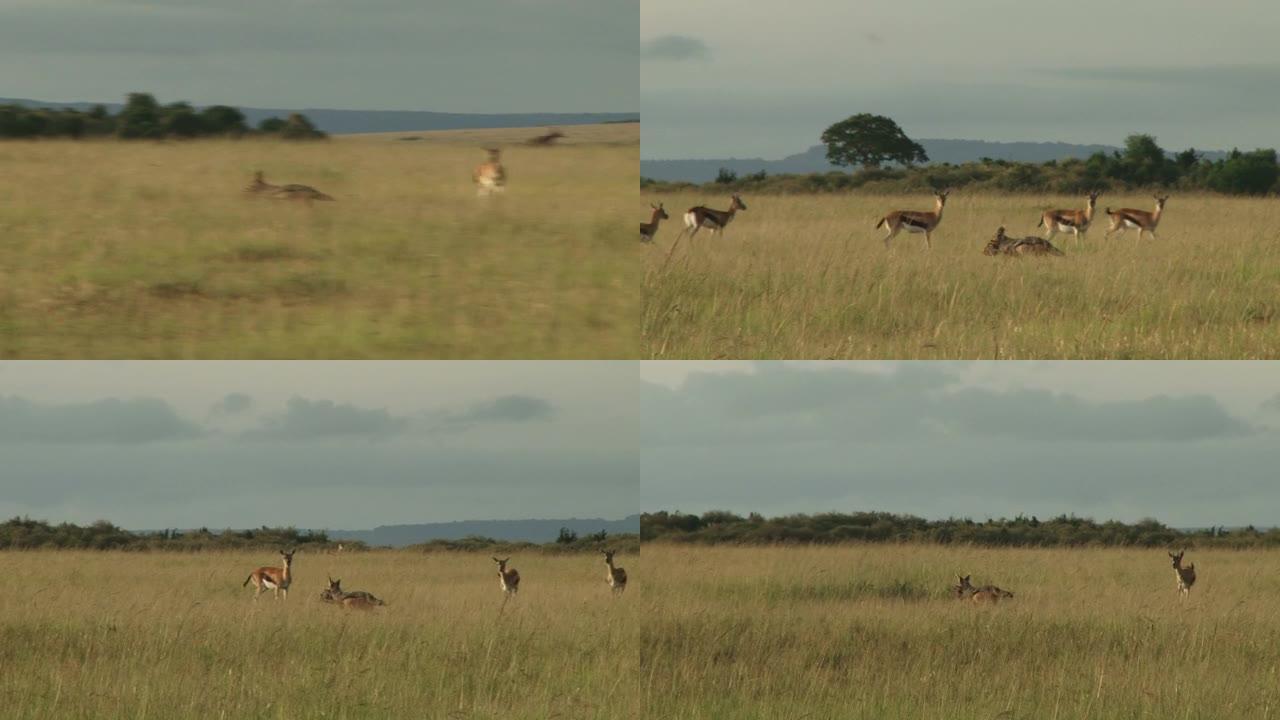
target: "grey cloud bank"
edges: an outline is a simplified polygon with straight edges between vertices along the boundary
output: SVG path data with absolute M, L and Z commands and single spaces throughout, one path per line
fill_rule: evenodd
M 673 509 L 696 512 L 714 509 L 766 513 L 876 510 L 911 513 L 928 517 L 1073 514 L 1129 520 L 1151 517 L 1184 526 L 1278 523 L 1272 509 L 1280 506 L 1280 490 L 1272 480 L 1279 455 L 1276 433 L 1226 407 L 1204 383 L 1200 390 L 1196 378 L 1220 372 L 1206 364 L 1182 364 L 1177 381 L 1146 397 L 1091 400 L 1068 391 L 1029 387 L 984 388 L 969 378 L 973 370 L 965 365 L 904 363 L 874 370 L 854 362 L 844 367 L 815 364 L 754 366 L 751 373 L 699 373 L 694 369 L 680 385 L 652 384 L 642 396 L 642 500 L 646 510 Z M 1053 386 L 1054 365 L 1017 370 Z M 1088 370 L 1105 386 L 1109 364 L 1093 363 Z
M 1084 0 L 1071 7 L 1071 17 L 1096 19 L 1068 41 L 1045 40 L 1062 21 L 1061 8 L 1043 4 L 987 0 L 950 4 L 919 0 L 810 0 L 745 8 L 720 0 L 689 4 L 671 0 L 646 0 L 641 6 L 641 37 L 651 42 L 670 34 L 673 27 L 697 28 L 698 40 L 716 48 L 713 56 L 698 64 L 670 62 L 647 54 L 641 60 L 641 106 L 645 121 L 642 152 L 645 159 L 756 157 L 775 159 L 808 149 L 827 125 L 861 111 L 893 116 L 912 137 L 1118 145 L 1132 132 L 1150 132 L 1169 149 L 1250 149 L 1280 144 L 1273 120 L 1280 112 L 1280 95 L 1272 91 L 1280 74 L 1272 46 L 1280 25 L 1280 8 L 1260 0 L 1236 0 L 1215 4 L 1168 3 L 1144 0 L 1121 4 Z M 910 35 L 895 31 L 910 21 Z
M 638 452 L 634 406 L 637 388 L 635 366 L 628 363 L 422 363 L 102 363 L 0 363 L 0 443 L 6 459 L 0 475 L 0 516 L 24 515 L 53 521 L 90 522 L 103 518 L 129 528 L 286 525 L 357 529 L 389 524 L 567 516 L 621 518 L 638 512 Z M 138 400 L 121 400 L 110 394 L 140 392 Z
M 115 101 L 131 91 L 152 91 L 163 99 L 269 107 L 307 107 L 465 112 L 574 112 L 633 111 L 638 104 L 635 70 L 639 55 L 638 16 L 631 0 L 479 0 L 445 3 L 387 0 L 371 2 L 202 0 L 198 2 L 121 2 L 109 0 L 44 0 L 0 5 L 0 81 L 6 96 L 55 101 Z

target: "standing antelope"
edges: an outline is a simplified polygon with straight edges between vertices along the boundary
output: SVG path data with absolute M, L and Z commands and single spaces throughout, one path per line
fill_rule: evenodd
M 488 161 L 478 166 L 473 173 L 473 180 L 477 187 L 477 197 L 485 197 L 495 193 L 501 193 L 505 191 L 507 177 L 500 158 L 501 152 L 500 148 L 492 147 L 487 149 L 489 157 Z
M 627 574 L 624 568 L 619 567 L 615 567 L 613 560 L 616 551 L 602 549 L 601 552 L 605 558 L 605 563 L 607 567 L 607 581 L 612 590 L 615 595 L 621 594 L 625 590 L 627 582 Z
M 1096 207 L 1096 202 L 1102 191 L 1093 190 L 1088 193 L 1087 205 L 1083 211 L 1075 210 L 1048 210 L 1043 212 L 1038 227 L 1048 227 L 1048 233 L 1044 240 L 1051 240 L 1057 232 L 1073 232 L 1078 246 L 1082 236 L 1086 233 L 1091 223 Z
M 685 232 L 689 232 L 690 240 L 703 227 L 709 228 L 713 236 L 719 231 L 722 236 L 726 226 L 733 220 L 737 211 L 741 210 L 745 211 L 747 207 L 738 194 L 732 194 L 729 209 L 724 211 L 712 209 L 705 206 L 698 206 L 690 208 L 684 215 L 685 227 L 677 238 L 683 236 Z
M 1185 567 L 1182 566 L 1182 560 L 1186 550 L 1176 553 L 1170 552 L 1168 554 L 1172 561 L 1172 566 L 1175 571 L 1177 586 L 1183 598 L 1188 597 L 1190 589 L 1196 581 L 1195 564 L 1190 564 Z
M 652 242 L 656 234 L 660 221 L 664 219 L 669 219 L 669 216 L 665 210 L 664 205 L 661 203 L 655 206 L 651 204 L 652 212 L 651 218 L 649 222 L 640 224 L 640 238 L 642 242 Z
M 517 593 L 520 580 L 519 574 L 514 568 L 509 570 L 506 568 L 510 558 L 502 559 L 493 556 L 493 561 L 498 564 L 498 574 L 500 581 L 501 588 L 508 597 Z
M 912 211 L 894 211 L 881 218 L 875 227 L 878 229 L 883 226 L 888 229 L 888 233 L 883 240 L 886 248 L 890 247 L 890 242 L 903 228 L 910 233 L 924 233 L 927 249 L 931 249 L 931 234 L 941 222 L 944 207 L 951 189 L 935 192 L 936 206 L 934 212 Z
M 296 550 L 285 551 L 281 549 L 282 567 L 261 567 L 253 571 L 243 583 L 242 587 L 252 582 L 255 588 L 255 600 L 268 589 L 272 590 L 275 598 L 280 599 L 282 592 L 286 601 L 289 587 L 292 579 L 291 570 L 292 560 Z
M 302 200 L 309 204 L 313 201 L 333 201 L 336 199 L 308 185 L 290 184 L 281 186 L 268 183 L 264 180 L 264 175 L 262 171 L 255 171 L 253 182 L 244 189 L 247 194 L 263 196 L 275 199 Z
M 1122 208 L 1114 212 L 1108 207 L 1105 211 L 1110 219 L 1110 226 L 1104 237 L 1108 237 L 1114 232 L 1118 231 L 1121 236 L 1130 228 L 1138 228 L 1140 241 L 1144 232 L 1149 233 L 1152 239 L 1156 239 L 1155 231 L 1160 221 L 1163 210 L 1169 196 L 1163 196 L 1155 195 L 1155 212 L 1147 212 L 1129 208 Z

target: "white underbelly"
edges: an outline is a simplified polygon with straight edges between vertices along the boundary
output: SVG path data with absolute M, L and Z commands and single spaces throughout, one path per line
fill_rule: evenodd
M 900 227 L 910 233 L 925 233 L 927 229 L 922 227 L 903 223 Z
M 1130 228 L 1139 228 L 1143 227 L 1140 224 L 1136 223 L 1131 220 L 1125 218 L 1124 223 L 1125 227 Z

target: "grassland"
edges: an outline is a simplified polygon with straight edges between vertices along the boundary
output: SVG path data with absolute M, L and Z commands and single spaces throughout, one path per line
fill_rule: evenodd
M 541 130 L 460 131 L 347 136 L 313 144 L 262 140 L 173 142 L 55 141 L 0 142 L 0 358 L 616 358 L 637 356 L 640 279 L 632 236 L 620 234 L 632 211 L 638 174 L 638 124 L 568 128 L 564 147 L 534 148 L 515 144 Z M 259 168 L 270 182 L 310 184 L 338 199 L 313 205 L 243 198 L 241 190 Z M 479 146 L 510 143 L 504 158 L 511 180 L 508 194 L 487 201 L 476 199 L 470 172 L 485 157 Z
M 649 251 L 645 274 L 642 329 L 645 358 L 876 359 L 1178 359 L 1201 358 L 1250 359 L 1280 357 L 1280 205 L 1276 200 L 1173 195 L 1162 218 L 1158 240 L 1138 242 L 1135 231 L 1106 240 L 1103 206 L 1151 209 L 1151 196 L 1103 196 L 1093 228 L 1080 248 L 1061 234 L 1054 240 L 1068 255 L 1060 258 L 990 258 L 980 252 L 1002 223 L 1012 235 L 1035 234 L 1041 209 L 1083 207 L 1083 198 L 953 193 L 950 199 L 930 252 L 925 253 L 923 237 L 902 232 L 887 252 L 875 222 L 891 209 L 933 209 L 928 196 L 829 195 L 744 197 L 749 209 L 734 220 L 724 238 L 710 238 L 705 231 L 671 251 L 684 209 L 700 203 L 724 209 L 729 197 L 645 195 L 644 203 L 663 201 L 672 216 Z
M 808 718 L 944 719 L 1037 718 L 1276 718 L 1280 710 L 1280 553 L 1261 551 L 1189 551 L 1200 577 L 1187 603 L 1180 600 L 1166 554 L 1159 551 L 1103 550 L 999 550 L 926 546 L 810 548 L 686 548 L 660 544 L 644 546 L 645 564 L 658 569 L 647 590 L 661 599 L 640 638 L 648 718 L 688 720 L 718 718 L 793 720 Z M 1017 596 L 994 607 L 953 600 L 945 594 L 956 573 L 972 573 L 976 584 L 995 583 Z
M 612 599 L 599 555 L 516 555 L 511 564 L 522 573 L 521 593 L 504 608 L 493 562 L 484 554 L 377 552 L 338 556 L 297 554 L 293 589 L 287 601 L 255 600 L 241 583 L 252 569 L 273 562 L 273 553 L 170 553 L 0 552 L 0 572 L 18 583 L 0 597 L 0 703 L 5 718 L 331 718 L 604 719 L 641 717 L 636 676 L 643 595 L 635 581 L 622 599 Z M 345 589 L 372 591 L 389 604 L 373 613 L 347 612 L 318 600 L 328 573 L 341 578 Z M 635 577 L 642 577 L 635 554 L 618 560 Z

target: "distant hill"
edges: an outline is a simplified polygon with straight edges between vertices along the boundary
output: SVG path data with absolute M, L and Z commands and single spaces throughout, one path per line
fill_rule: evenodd
M 803 174 L 845 170 L 826 162 L 824 145 L 814 145 L 804 152 L 787 156 L 779 160 L 767 160 L 759 158 L 641 160 L 641 176 L 657 180 L 702 183 L 714 180 L 722 167 L 742 175 L 764 171 L 770 174 Z M 1097 152 L 1111 153 L 1121 148 L 1105 145 L 1083 145 L 1055 142 L 994 142 L 977 140 L 923 139 L 918 141 L 925 149 L 932 164 L 950 163 L 955 164 L 977 161 L 985 157 L 997 160 L 1038 163 L 1072 158 L 1085 159 Z M 1208 160 L 1224 158 L 1227 153 L 1210 151 L 1203 153 Z
M 239 107 L 251 126 L 269 117 L 286 117 L 291 113 L 301 113 L 307 116 L 317 128 L 327 133 L 336 134 L 523 127 L 564 126 L 620 122 L 639 122 L 639 113 L 532 113 L 474 114 L 415 111 L 345 110 L 316 108 L 282 109 Z M 124 106 L 120 103 L 103 103 L 81 102 L 60 103 L 26 99 L 0 98 L 0 104 L 13 104 L 28 107 L 59 108 L 86 110 L 100 103 L 114 114 Z
M 470 536 L 483 536 L 503 540 L 542 543 L 555 541 L 562 526 L 582 535 L 603 530 L 611 534 L 638 534 L 640 530 L 640 515 L 633 515 L 620 520 L 588 519 L 571 518 L 567 519 L 491 520 L 382 526 L 369 530 L 327 530 L 328 536 L 333 539 L 362 541 L 372 546 L 386 546 L 401 547 L 437 539 L 455 540 Z

